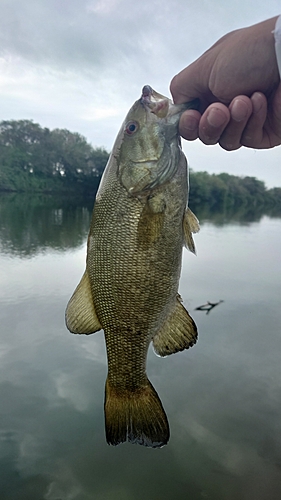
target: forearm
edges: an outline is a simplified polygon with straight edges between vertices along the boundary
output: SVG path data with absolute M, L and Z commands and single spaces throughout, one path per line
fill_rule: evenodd
M 275 46 L 276 56 L 279 72 L 280 78 L 281 76 L 281 14 L 277 19 L 274 32 L 275 42 Z

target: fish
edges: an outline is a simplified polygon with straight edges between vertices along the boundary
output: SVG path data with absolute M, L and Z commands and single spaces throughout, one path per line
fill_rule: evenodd
M 102 177 L 96 197 L 87 244 L 86 269 L 67 306 L 65 316 L 67 328 L 73 333 L 88 335 L 103 329 L 105 338 L 108 366 L 104 402 L 106 443 L 113 445 L 128 442 L 158 449 L 168 443 L 170 433 L 168 420 L 159 396 L 146 375 L 147 354 L 151 341 L 156 354 L 162 357 L 187 349 L 196 343 L 198 334 L 195 323 L 185 308 L 178 292 L 183 245 L 195 254 L 195 247 L 192 234 L 199 230 L 199 222 L 188 206 L 188 168 L 186 158 L 181 148 L 178 125 L 181 114 L 189 105 L 176 105 L 168 98 L 158 93 L 147 84 L 142 90 L 141 96 L 131 107 L 119 132 Z

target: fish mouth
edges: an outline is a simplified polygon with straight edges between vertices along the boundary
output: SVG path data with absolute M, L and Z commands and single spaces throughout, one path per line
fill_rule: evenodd
M 158 93 L 149 85 L 145 85 L 142 90 L 141 100 L 145 103 L 149 103 L 154 102 L 165 99 L 167 99 L 167 98 L 159 93 Z
M 164 118 L 167 116 L 169 109 L 169 103 L 172 103 L 169 99 L 153 90 L 151 86 L 145 85 L 142 90 L 142 94 L 140 100 L 141 104 L 150 109 L 151 112 L 160 118 Z
M 142 90 L 142 94 L 141 98 L 144 99 L 150 99 L 151 95 L 153 94 L 153 90 L 151 86 L 147 85 L 145 85 Z
M 142 94 L 140 100 L 141 104 L 149 108 L 151 112 L 158 116 L 160 118 L 166 118 L 167 114 L 172 115 L 180 113 L 188 109 L 192 109 L 199 110 L 200 102 L 198 98 L 183 104 L 175 105 L 171 100 L 164 96 L 158 93 L 149 85 L 145 85 L 142 90 Z

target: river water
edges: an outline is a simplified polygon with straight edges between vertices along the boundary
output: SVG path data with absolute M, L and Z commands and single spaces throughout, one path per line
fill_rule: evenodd
M 150 349 L 148 359 L 148 374 L 162 401 L 170 421 L 171 435 L 169 444 L 158 451 L 126 443 L 117 447 L 109 447 L 105 442 L 103 412 L 104 384 L 107 370 L 104 340 L 102 331 L 88 337 L 71 335 L 64 325 L 65 306 L 84 270 L 86 250 L 86 239 L 90 218 L 89 207 L 66 200 L 18 195 L 2 195 L 0 202 L 0 275 L 1 279 L 0 296 L 0 500 L 164 500 L 184 499 L 193 500 L 279 500 L 281 496 L 281 309 L 280 304 L 281 250 L 281 219 L 264 216 L 254 222 L 239 222 L 225 221 L 215 225 L 207 216 L 201 223 L 201 231 L 196 237 L 197 257 L 184 250 L 180 290 L 184 303 L 196 322 L 199 330 L 199 341 L 192 349 L 163 359 L 159 358 Z M 208 312 L 194 309 L 209 302 L 222 302 Z

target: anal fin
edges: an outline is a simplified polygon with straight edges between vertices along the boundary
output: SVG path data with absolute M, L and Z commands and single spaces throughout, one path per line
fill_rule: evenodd
M 102 329 L 102 327 L 97 317 L 94 306 L 92 296 L 89 278 L 86 270 L 83 275 L 79 284 L 78 285 L 69 301 L 66 309 L 65 318 L 67 328 L 73 333 L 80 334 L 90 334 Z
M 162 327 L 156 334 L 153 339 L 153 346 L 156 353 L 161 356 L 169 355 L 183 350 L 193 346 L 196 343 L 198 334 L 196 325 L 195 323 L 183 305 L 182 305 L 180 296 L 178 295 L 174 308 L 166 320 Z

